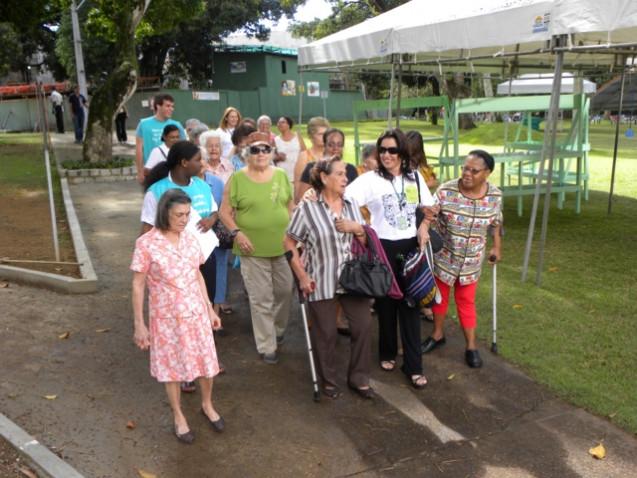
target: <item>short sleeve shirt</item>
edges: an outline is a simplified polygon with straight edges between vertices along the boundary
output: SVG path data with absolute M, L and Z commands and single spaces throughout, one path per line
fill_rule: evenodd
M 182 186 L 173 182 L 169 173 L 168 177 L 162 179 L 150 186 L 144 197 L 141 216 L 141 221 L 154 226 L 157 209 L 157 205 L 163 193 L 170 189 L 180 189 L 186 193 L 190 198 L 192 202 L 192 206 L 203 219 L 217 211 L 218 207 L 214 199 L 209 185 L 201 179 L 197 177 L 192 177 L 188 186 Z
M 161 137 L 166 126 L 171 124 L 176 126 L 179 130 L 181 139 L 186 139 L 186 134 L 181 124 L 175 120 L 169 119 L 162 121 L 157 120 L 154 115 L 140 120 L 135 135 L 143 140 L 143 164 L 146 165 L 150 155 L 151 151 L 162 143 Z
M 257 257 L 276 257 L 284 254 L 283 241 L 289 221 L 289 214 L 288 205 L 292 198 L 292 188 L 289 180 L 285 172 L 278 168 L 273 168 L 273 175 L 269 182 L 259 183 L 252 181 L 247 175 L 244 169 L 233 174 L 228 182 L 231 188 L 229 196 L 230 205 L 235 211 L 235 221 L 238 227 L 250 240 L 254 248 L 252 256 Z M 236 242 L 232 252 L 236 255 L 243 255 Z
M 371 225 L 381 239 L 390 240 L 398 240 L 414 238 L 416 234 L 416 216 L 415 212 L 418 205 L 429 206 L 434 204 L 434 200 L 421 175 L 417 172 L 415 177 L 419 182 L 419 189 L 414 180 L 402 175 L 397 176 L 391 181 L 384 178 L 374 171 L 370 171 L 361 175 L 346 188 L 346 196 L 355 200 L 359 205 L 368 207 L 371 217 Z
M 440 235 L 443 241 L 443 248 L 435 255 L 434 266 L 434 275 L 448 285 L 452 285 L 457 281 L 462 285 L 470 284 L 478 281 L 485 252 L 487 240 L 487 234 L 490 227 L 499 226 L 502 222 L 502 193 L 498 188 L 488 183 L 487 193 L 482 198 L 472 199 L 463 195 L 459 188 L 458 180 L 454 179 L 441 185 L 436 192 L 436 200 L 440 206 L 440 210 L 437 222 L 432 225 Z
M 346 261 L 352 259 L 351 245 L 354 238 L 353 234 L 337 232 L 335 225 L 336 217 L 321 195 L 317 201 L 305 201 L 299 204 L 293 214 L 292 219 L 288 227 L 287 234 L 295 240 L 305 244 L 306 270 L 309 275 L 316 283 L 316 289 L 307 297 L 311 301 L 332 299 L 337 293 L 344 293 L 338 281 L 342 268 Z M 365 224 L 356 201 L 345 199 L 341 217 L 352 220 L 360 224 Z

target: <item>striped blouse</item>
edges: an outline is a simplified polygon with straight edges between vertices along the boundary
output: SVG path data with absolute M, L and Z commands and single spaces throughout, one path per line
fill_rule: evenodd
M 455 179 L 443 184 L 439 187 L 435 195 L 436 202 L 440 204 L 440 211 L 437 222 L 432 225 L 443 238 L 443 248 L 435 255 L 434 264 L 434 273 L 436 277 L 446 284 L 451 285 L 458 281 L 460 285 L 467 285 L 478 281 L 487 241 L 487 235 L 489 228 L 502 224 L 502 193 L 498 188 L 488 183 L 486 195 L 478 199 L 469 199 L 459 191 L 459 181 Z
M 304 244 L 305 250 L 305 264 L 307 273 L 316 283 L 316 287 L 313 293 L 309 295 L 308 300 L 313 301 L 332 299 L 338 293 L 344 293 L 338 282 L 343 264 L 352 258 L 351 247 L 354 236 L 350 233 L 341 233 L 336 230 L 335 223 L 336 215 L 331 211 L 321 195 L 317 201 L 305 201 L 299 204 L 295 210 L 286 233 L 295 240 Z M 353 200 L 345 199 L 341 215 L 342 218 L 352 220 L 360 224 L 365 224 L 358 206 Z

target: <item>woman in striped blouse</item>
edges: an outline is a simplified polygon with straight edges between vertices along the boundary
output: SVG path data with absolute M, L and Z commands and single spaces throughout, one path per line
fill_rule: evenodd
M 371 356 L 371 316 L 368 298 L 346 294 L 337 280 L 344 263 L 352 258 L 351 247 L 354 237 L 364 245 L 367 241 L 363 226 L 364 222 L 357 203 L 344 197 L 347 181 L 345 163 L 337 155 L 328 160 L 319 160 L 312 170 L 310 182 L 318 196 L 316 201 L 304 201 L 298 205 L 289 224 L 284 248 L 292 254 L 291 265 L 303 293 L 308 297 L 309 307 L 313 320 L 311 332 L 324 394 L 330 398 L 338 398 L 340 394 L 336 378 L 335 350 L 337 337 L 337 305 L 341 306 L 349 322 L 351 334 L 351 346 L 348 382 L 350 388 L 364 398 L 373 398 L 374 393 L 369 384 Z M 299 241 L 305 248 L 305 267 L 301 261 L 296 246 Z

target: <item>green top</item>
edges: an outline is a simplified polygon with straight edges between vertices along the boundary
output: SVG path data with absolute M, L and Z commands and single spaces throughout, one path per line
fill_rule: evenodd
M 270 181 L 262 183 L 255 182 L 248 178 L 244 170 L 239 170 L 232 175 L 229 181 L 231 185 L 230 196 L 230 204 L 235 210 L 235 221 L 238 227 L 250 240 L 254 248 L 253 257 L 276 257 L 284 254 L 283 241 L 289 221 L 288 203 L 292 198 L 292 187 L 286 174 L 282 169 L 276 168 Z M 234 255 L 243 255 L 239 249 L 235 240 L 233 251 Z

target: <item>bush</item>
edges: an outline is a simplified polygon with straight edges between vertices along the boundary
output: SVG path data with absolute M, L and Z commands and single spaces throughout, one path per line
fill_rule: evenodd
M 90 169 L 111 169 L 125 167 L 131 167 L 134 163 L 134 159 L 129 157 L 114 157 L 109 161 L 102 161 L 90 163 L 79 160 L 66 160 L 62 162 L 62 167 L 67 170 Z

